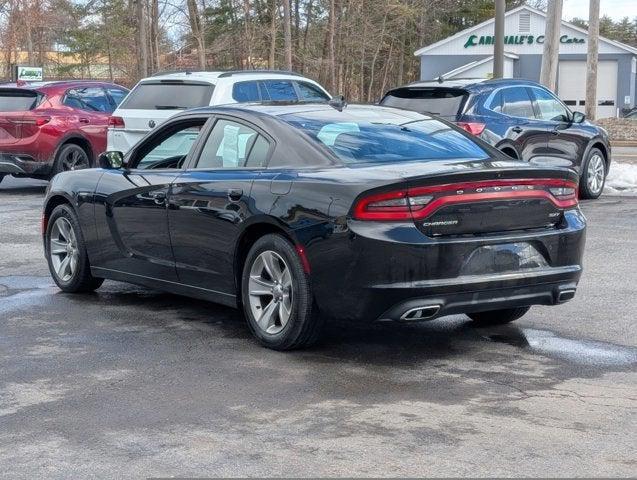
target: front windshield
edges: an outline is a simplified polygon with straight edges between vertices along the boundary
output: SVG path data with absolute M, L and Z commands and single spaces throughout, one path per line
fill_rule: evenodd
M 322 110 L 282 115 L 282 119 L 309 134 L 311 138 L 323 144 L 345 163 L 369 163 L 419 161 L 451 159 L 483 159 L 488 157 L 487 152 L 473 140 L 442 122 L 422 115 L 379 108 L 347 107 L 343 112 Z

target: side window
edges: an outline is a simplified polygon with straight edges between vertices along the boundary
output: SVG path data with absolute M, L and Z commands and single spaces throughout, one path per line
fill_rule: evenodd
M 543 120 L 559 122 L 565 122 L 569 121 L 570 116 L 567 110 L 560 101 L 556 99 L 553 95 L 546 91 L 538 88 L 533 88 L 532 92 L 535 97 L 540 113 L 540 118 Z
M 107 88 L 107 91 L 109 95 L 113 101 L 115 105 L 115 107 L 119 106 L 119 105 L 126 96 L 128 92 L 125 90 L 117 88 Z
M 512 116 L 526 118 L 535 118 L 534 112 L 530 98 L 526 88 L 515 87 L 517 88 L 506 88 L 501 90 L 502 98 L 502 113 Z
M 222 119 L 216 122 L 207 139 L 195 168 L 200 169 L 218 169 L 223 168 L 260 167 L 265 165 L 270 144 L 254 130 L 242 124 L 228 120 Z
M 163 134 L 160 134 L 147 144 L 142 145 L 142 149 L 136 153 L 133 162 L 133 168 L 143 169 L 176 168 L 181 168 L 186 157 L 199 137 L 200 131 L 205 123 L 205 119 L 197 119 L 168 128 Z
M 268 153 L 270 148 L 270 144 L 262 135 L 258 135 L 253 145 L 246 162 L 246 167 L 255 168 L 260 168 L 265 167 L 268 157 Z
M 63 103 L 69 107 L 76 108 L 88 111 L 99 112 L 106 112 L 111 113 L 113 109 L 105 92 L 101 87 L 87 87 L 85 88 L 78 88 L 67 91 Z
M 499 113 L 502 113 L 502 91 L 498 91 L 496 95 L 493 98 L 489 107 L 492 111 Z
M 296 82 L 299 90 L 300 96 L 300 101 L 326 101 L 330 99 L 317 87 L 311 84 L 304 82 Z
M 238 102 L 257 102 L 261 100 L 258 85 L 256 81 L 248 81 L 244 82 L 239 82 L 234 84 L 233 87 L 232 98 Z
M 298 97 L 294 88 L 292 81 L 284 80 L 265 80 L 261 82 L 262 92 L 265 91 L 266 95 L 262 95 L 264 99 L 268 99 L 272 101 L 298 101 Z

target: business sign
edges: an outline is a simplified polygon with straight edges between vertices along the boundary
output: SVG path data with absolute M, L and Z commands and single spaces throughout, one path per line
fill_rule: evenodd
M 503 42 L 507 45 L 524 45 L 543 44 L 545 40 L 545 35 L 519 35 L 506 35 Z M 480 36 L 476 35 L 470 35 L 464 45 L 464 48 L 468 48 L 481 45 L 494 45 L 495 39 L 494 35 L 484 35 Z M 585 44 L 585 38 L 572 37 L 567 35 L 562 35 L 559 40 L 561 44 Z
M 43 81 L 43 67 L 16 66 L 16 81 Z

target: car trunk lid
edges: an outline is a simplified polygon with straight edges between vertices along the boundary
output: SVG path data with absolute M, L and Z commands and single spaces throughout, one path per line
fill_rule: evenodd
M 418 173 L 416 165 L 405 165 L 395 173 L 403 180 L 362 193 L 353 208 L 353 219 L 383 221 L 412 221 L 420 231 L 429 236 L 475 235 L 518 230 L 557 228 L 563 220 L 563 211 L 577 206 L 577 175 L 568 169 L 532 167 L 516 162 L 485 161 L 470 163 L 445 163 L 434 168 L 429 164 L 429 174 Z
M 34 90 L 22 88 L 0 88 L 0 145 L 7 145 L 16 143 L 23 136 L 24 130 L 23 123 L 28 120 L 25 117 L 29 116 L 29 112 L 38 105 L 42 97 L 40 93 Z

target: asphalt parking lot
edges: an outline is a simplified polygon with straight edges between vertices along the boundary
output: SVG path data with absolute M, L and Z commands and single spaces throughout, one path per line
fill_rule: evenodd
M 634 476 L 637 469 L 637 324 L 634 311 L 637 303 L 637 197 L 607 197 L 581 205 L 589 221 L 584 275 L 576 299 L 558 308 L 537 307 L 514 325 L 474 330 L 462 315 L 417 325 L 330 326 L 323 343 L 306 352 L 278 353 L 260 348 L 252 339 L 239 313 L 227 308 L 109 281 L 95 295 L 60 294 L 49 278 L 40 243 L 39 224 L 44 182 L 6 179 L 0 187 L 0 471 L 9 478 L 59 477 L 246 476 Z

